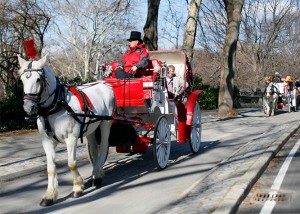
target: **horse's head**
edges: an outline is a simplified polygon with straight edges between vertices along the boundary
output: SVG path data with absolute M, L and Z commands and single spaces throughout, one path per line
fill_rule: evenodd
M 24 102 L 23 106 L 24 110 L 28 115 L 32 115 L 37 114 L 37 107 L 41 98 L 41 95 L 45 87 L 46 82 L 45 79 L 45 74 L 44 67 L 46 63 L 46 56 L 41 59 L 37 61 L 27 61 L 19 56 L 18 57 L 19 64 L 20 66 L 19 75 L 21 80 L 23 84 L 24 92 L 24 96 L 23 98 Z
M 277 91 L 277 89 L 273 82 L 270 82 L 267 86 L 265 92 L 267 97 L 269 97 L 275 95 Z

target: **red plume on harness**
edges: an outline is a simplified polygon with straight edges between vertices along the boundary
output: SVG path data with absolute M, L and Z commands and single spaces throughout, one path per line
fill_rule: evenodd
M 29 58 L 34 59 L 36 56 L 38 52 L 35 48 L 35 43 L 33 39 L 29 39 L 31 40 L 26 40 L 24 41 L 25 49 L 26 53 Z

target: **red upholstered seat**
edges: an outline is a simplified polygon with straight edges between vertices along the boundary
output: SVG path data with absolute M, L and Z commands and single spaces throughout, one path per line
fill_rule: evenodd
M 117 101 L 117 106 L 144 106 L 144 100 L 152 99 L 151 98 L 152 95 L 151 90 L 154 86 L 154 82 L 158 81 L 158 77 L 162 67 L 162 63 L 155 59 L 150 61 L 148 66 L 141 72 L 145 74 L 140 78 L 136 78 L 128 80 L 119 80 L 115 79 L 115 70 L 119 62 L 111 62 L 112 70 L 111 78 L 105 78 L 106 82 L 112 85 Z
M 117 65 L 118 67 L 118 62 L 113 62 L 111 63 L 112 69 L 112 78 L 116 78 L 115 72 Z
M 161 62 L 156 59 L 152 59 L 152 61 L 151 59 L 146 69 L 146 73 L 145 76 L 149 76 L 160 71 L 162 67 L 162 62 Z

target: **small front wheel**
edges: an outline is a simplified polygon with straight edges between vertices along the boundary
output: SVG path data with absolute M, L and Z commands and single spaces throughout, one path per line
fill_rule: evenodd
M 200 148 L 201 144 L 202 125 L 201 122 L 201 113 L 199 104 L 196 101 L 194 109 L 193 116 L 192 124 L 190 137 L 189 144 L 191 150 L 194 154 L 198 152 Z
M 154 132 L 153 146 L 154 148 L 154 158 L 159 169 L 163 169 L 166 168 L 169 158 L 170 155 L 171 141 L 170 127 L 167 119 L 165 116 L 161 116 L 158 120 L 155 127 Z

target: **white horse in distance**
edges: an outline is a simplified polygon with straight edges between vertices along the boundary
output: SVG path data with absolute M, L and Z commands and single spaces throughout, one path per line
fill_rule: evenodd
M 265 113 L 267 117 L 272 116 L 273 116 L 276 114 L 278 102 L 278 93 L 279 91 L 273 82 L 270 82 L 267 86 L 264 93 L 263 98 L 263 103 L 264 113 Z
M 68 166 L 73 176 L 73 197 L 79 197 L 83 195 L 84 187 L 84 182 L 77 169 L 76 154 L 77 143 L 79 138 L 86 137 L 88 144 L 89 155 L 93 166 L 92 176 L 94 185 L 100 185 L 104 172 L 103 167 L 108 153 L 110 128 L 112 123 L 110 119 L 115 109 L 115 98 L 112 87 L 102 82 L 97 82 L 83 85 L 78 87 L 77 93 L 81 94 L 81 98 L 75 95 L 66 86 L 61 84 L 50 67 L 46 64 L 46 56 L 37 61 L 27 61 L 18 56 L 20 67 L 19 74 L 24 86 L 24 103 L 23 108 L 28 115 L 38 115 L 37 122 L 38 130 L 42 137 L 42 143 L 47 158 L 48 188 L 40 204 L 42 206 L 50 206 L 57 200 L 58 194 L 58 189 L 57 172 L 55 162 L 55 148 L 59 142 L 66 143 L 68 160 Z M 84 117 L 85 115 L 90 115 L 95 117 Z M 76 114 L 83 114 L 77 117 Z M 101 115 L 105 117 L 97 117 Z

